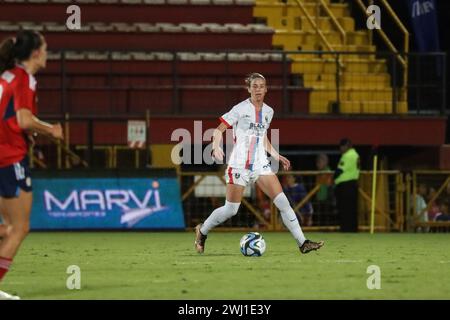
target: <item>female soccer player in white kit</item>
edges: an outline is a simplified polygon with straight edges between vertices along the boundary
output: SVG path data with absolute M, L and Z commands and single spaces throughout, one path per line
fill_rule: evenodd
M 240 205 L 245 187 L 250 183 L 256 182 L 265 194 L 270 197 L 280 211 L 282 219 L 296 241 L 302 253 L 307 253 L 313 250 L 319 250 L 325 242 L 314 242 L 306 239 L 295 214 L 282 188 L 277 176 L 272 172 L 266 152 L 270 153 L 274 159 L 280 162 L 286 171 L 290 166 L 289 160 L 278 154 L 267 138 L 267 131 L 274 115 L 273 109 L 264 103 L 264 97 L 267 91 L 265 76 L 258 73 L 253 73 L 245 80 L 251 97 L 236 105 L 227 113 L 220 118 L 221 123 L 214 131 L 212 152 L 215 159 L 222 160 L 224 156 L 224 152 L 220 147 L 223 132 L 228 128 L 233 127 L 235 143 L 226 172 L 226 180 L 227 184 L 225 205 L 214 210 L 204 223 L 195 226 L 195 248 L 198 253 L 203 253 L 208 232 L 213 228 L 221 224 L 236 214 Z

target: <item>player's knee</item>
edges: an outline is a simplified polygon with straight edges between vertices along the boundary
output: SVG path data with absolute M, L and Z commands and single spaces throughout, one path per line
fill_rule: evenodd
M 13 225 L 8 232 L 8 236 L 12 236 L 17 238 L 24 239 L 28 234 L 30 230 L 30 226 L 29 223 L 27 223 L 19 226 L 15 226 Z
M 240 204 L 241 203 L 236 203 L 230 202 L 226 200 L 225 203 L 225 209 L 227 213 L 231 216 L 233 216 L 237 214 Z

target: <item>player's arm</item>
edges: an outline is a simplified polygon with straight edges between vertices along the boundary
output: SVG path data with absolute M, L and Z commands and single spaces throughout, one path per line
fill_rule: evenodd
M 59 123 L 53 125 L 46 122 L 40 120 L 35 116 L 32 113 L 29 109 L 25 108 L 21 108 L 16 111 L 17 120 L 18 124 L 21 129 L 34 132 L 57 139 L 63 139 L 63 134 L 61 125 Z
M 343 170 L 341 168 L 337 168 L 334 173 L 333 179 L 336 180 L 343 172 Z
M 280 157 L 279 153 L 274 149 L 267 136 L 266 134 L 264 137 L 264 147 L 266 151 L 267 152 L 277 161 L 279 161 L 279 157 Z
M 343 173 L 345 168 L 344 167 L 345 162 L 344 161 L 342 155 L 337 167 L 334 173 L 333 179 L 335 180 Z
M 227 129 L 227 125 L 223 123 L 219 123 L 221 124 L 214 130 L 213 137 L 213 142 L 212 149 L 213 157 L 218 160 L 222 160 L 224 156 L 224 152 L 220 146 L 222 139 L 223 132 Z
M 290 161 L 286 158 L 280 155 L 275 149 L 270 142 L 266 134 L 264 137 L 264 147 L 266 151 L 267 152 L 277 161 L 281 162 L 284 169 L 287 170 L 290 168 Z

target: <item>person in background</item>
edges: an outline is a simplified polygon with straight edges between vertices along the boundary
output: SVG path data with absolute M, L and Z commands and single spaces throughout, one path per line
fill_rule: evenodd
M 415 214 L 414 218 L 416 222 L 427 222 L 429 221 L 428 216 L 426 199 L 428 191 L 428 187 L 423 183 L 420 183 L 417 189 L 417 193 L 415 199 Z M 415 231 L 422 232 L 428 232 L 430 228 L 424 227 L 419 227 Z
M 358 183 L 360 167 L 360 159 L 358 154 L 352 145 L 352 143 L 349 139 L 345 138 L 340 141 L 340 150 L 342 155 L 334 175 L 334 181 L 336 186 L 335 190 L 337 207 L 340 223 L 340 232 L 358 232 L 358 214 L 357 210 L 358 194 Z
M 430 221 L 434 221 L 435 217 L 440 211 L 440 207 L 437 199 L 433 200 L 435 201 L 430 201 L 435 197 L 436 193 L 436 189 L 431 187 L 430 186 L 427 198 L 430 203 L 428 213 L 428 220 Z
M 435 220 L 437 222 L 450 222 L 449 204 L 448 201 L 442 201 L 441 205 L 440 206 L 440 212 L 436 215 Z M 446 226 L 448 227 L 438 227 L 438 231 L 448 232 L 450 229 L 450 227 Z

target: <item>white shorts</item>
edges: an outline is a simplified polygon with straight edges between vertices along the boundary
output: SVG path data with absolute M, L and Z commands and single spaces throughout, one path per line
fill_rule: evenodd
M 262 175 L 275 175 L 271 169 L 270 165 L 261 168 L 257 170 L 252 171 L 248 169 L 241 169 L 229 167 L 227 168 L 225 173 L 226 179 L 226 184 L 233 184 L 240 185 L 245 187 L 251 183 L 253 183 Z

